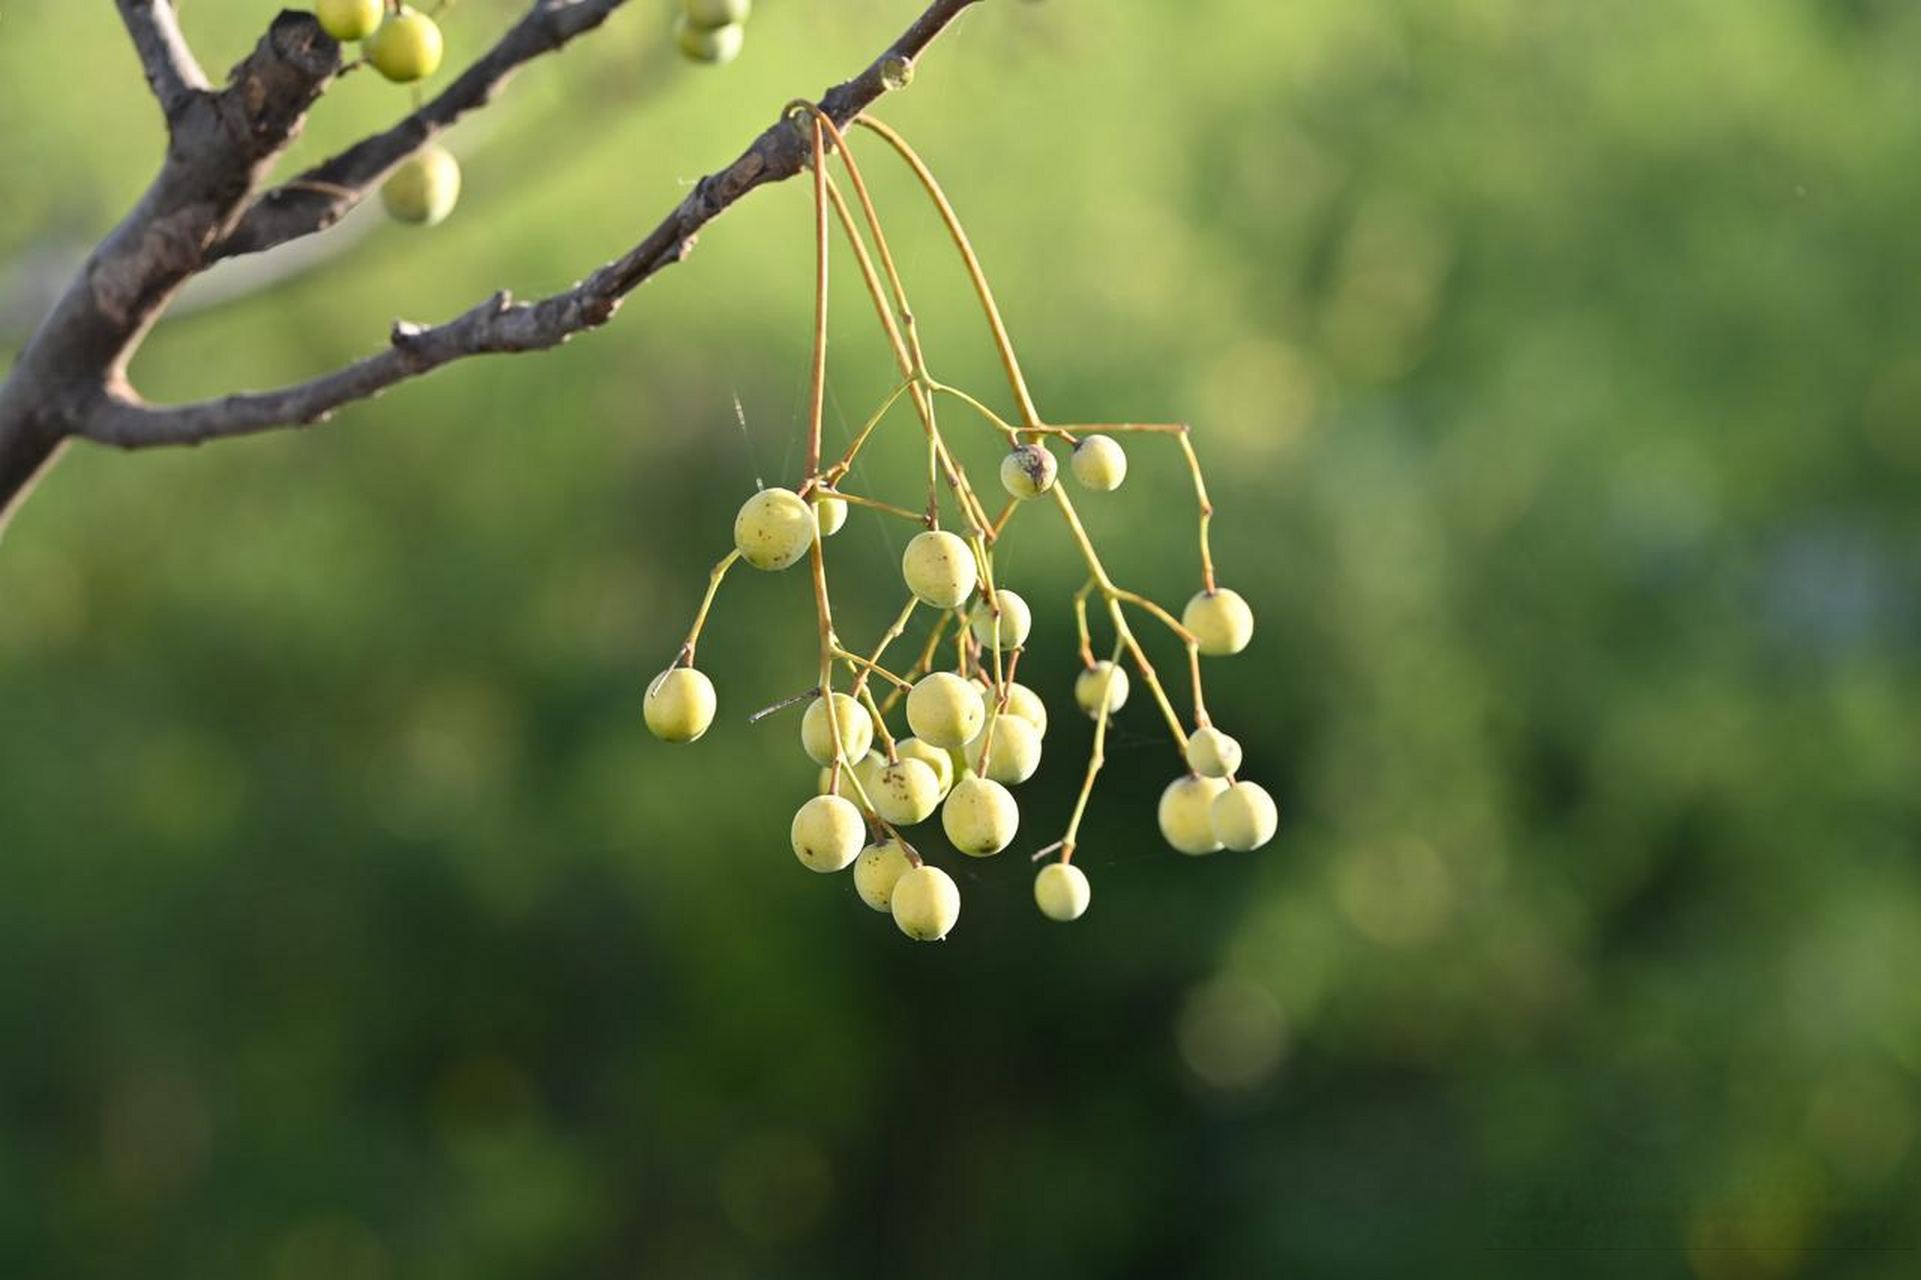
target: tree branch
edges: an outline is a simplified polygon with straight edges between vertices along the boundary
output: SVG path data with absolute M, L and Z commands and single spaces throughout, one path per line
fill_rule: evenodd
M 627 0 L 537 0 L 494 47 L 477 60 L 436 97 L 386 131 L 371 136 L 259 197 L 237 226 L 212 252 L 215 259 L 257 252 L 329 228 L 370 193 L 395 166 L 464 115 L 491 102 L 522 65 L 540 55 L 558 50 L 572 39 L 600 25 Z
M 210 84 L 181 32 L 172 0 L 117 0 L 117 7 L 141 62 L 144 73 L 166 119 L 171 124 L 195 94 L 210 91 Z
M 699 230 L 756 187 L 791 177 L 803 170 L 811 154 L 811 136 L 784 118 L 765 130 L 731 166 L 706 178 L 643 240 L 622 257 L 601 267 L 576 287 L 532 303 L 516 303 L 503 291 L 449 322 L 429 328 L 397 323 L 387 350 L 319 378 L 288 387 L 166 407 L 146 405 L 120 389 L 96 402 L 77 433 L 98 443 L 128 448 L 189 444 L 325 420 L 334 410 L 451 362 L 477 355 L 533 351 L 556 346 L 576 333 L 606 324 L 627 294 L 664 267 L 684 258 Z M 978 0 L 935 0 L 892 46 L 859 75 L 827 91 L 819 106 L 838 123 L 845 124 L 888 90 L 889 72 L 918 56 L 947 25 Z

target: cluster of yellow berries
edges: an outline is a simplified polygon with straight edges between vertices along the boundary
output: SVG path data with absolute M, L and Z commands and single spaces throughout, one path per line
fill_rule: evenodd
M 815 400 L 807 466 L 799 486 L 762 488 L 741 506 L 734 521 L 732 550 L 715 567 L 703 602 L 675 662 L 652 681 L 643 700 L 646 724 L 663 741 L 690 743 L 709 731 L 718 704 L 714 684 L 693 664 L 699 636 L 726 573 L 739 562 L 770 573 L 810 563 L 820 640 L 820 677 L 816 687 L 754 715 L 754 721 L 801 702 L 800 747 L 820 770 L 816 791 L 791 820 L 790 841 L 798 862 L 817 873 L 851 870 L 857 896 L 916 940 L 943 939 L 958 923 L 961 893 L 950 874 L 927 862 L 904 834 L 938 816 L 948 844 L 966 858 L 990 858 L 1011 846 L 1021 827 L 1015 793 L 1040 767 L 1050 717 L 1041 696 L 1015 677 L 1033 629 L 1034 613 L 1023 596 L 995 581 L 995 548 L 1016 516 L 1029 505 L 1057 507 L 1087 562 L 1090 578 L 1073 599 L 1083 669 L 1074 681 L 1074 702 L 1095 724 L 1091 758 L 1065 835 L 1033 856 L 1059 855 L 1037 874 L 1032 890 L 1041 913 L 1058 922 L 1079 919 L 1091 901 L 1089 878 L 1071 859 L 1112 720 L 1130 700 L 1130 659 L 1183 755 L 1184 770 L 1164 791 L 1157 806 L 1160 831 L 1169 845 L 1186 855 L 1259 848 L 1276 834 L 1278 808 L 1261 785 L 1241 778 L 1242 746 L 1211 722 L 1203 701 L 1201 660 L 1240 653 L 1252 640 L 1255 617 L 1244 598 L 1216 584 L 1207 533 L 1212 512 L 1187 426 L 1129 424 L 1080 429 L 1046 424 L 1037 416 L 974 254 L 964 251 L 1022 409 L 1020 426 L 1006 421 L 974 397 L 933 377 L 904 316 L 912 315 L 864 186 L 858 189 L 897 303 L 890 311 L 880 278 L 831 179 L 815 171 L 824 281 L 826 204 L 832 193 L 905 377 L 835 463 L 821 465 L 820 410 L 825 363 L 825 290 L 816 311 Z M 1114 583 L 1085 529 L 1064 483 L 1055 444 L 1068 446 L 1067 471 L 1087 494 L 1111 494 L 1126 480 L 1129 456 L 1114 434 L 1129 431 L 1173 436 L 1189 463 L 1200 510 L 1201 588 L 1179 616 Z M 900 557 L 906 604 L 870 652 L 846 648 L 834 626 L 824 546 L 847 522 L 853 504 L 919 525 Z M 903 395 L 920 415 L 929 451 L 926 503 L 916 510 L 849 489 L 854 459 Z M 1005 507 L 991 516 L 943 434 L 932 406 L 950 396 L 986 419 L 1006 443 L 997 471 Z M 1129 609 L 1149 615 L 1173 633 L 1186 651 L 1192 682 L 1192 732 L 1188 732 L 1128 619 Z M 965 235 L 920 158 L 891 129 L 861 117 L 910 161 L 965 250 Z M 934 616 L 917 659 L 896 673 L 884 661 L 919 611 Z M 1116 637 L 1111 658 L 1094 656 L 1089 599 L 1100 601 Z M 830 131 L 857 187 L 860 177 L 841 133 L 822 117 L 813 124 L 818 146 Z M 955 528 L 942 528 L 939 482 L 943 476 L 960 517 Z M 898 706 L 908 731 L 897 736 L 889 719 Z
M 721 65 L 731 62 L 740 54 L 744 43 L 745 23 L 751 12 L 751 0 L 684 0 L 682 12 L 676 20 L 675 33 L 678 46 L 687 59 L 704 64 Z
M 430 77 L 439 67 L 444 57 L 444 38 L 435 19 L 406 5 L 385 0 L 318 0 L 316 15 L 324 31 L 341 43 L 360 42 L 365 61 L 390 82 L 411 83 Z M 405 223 L 432 227 L 445 219 L 457 204 L 461 185 L 461 169 L 451 153 L 436 143 L 428 143 L 403 160 L 382 184 L 382 203 L 392 218 Z

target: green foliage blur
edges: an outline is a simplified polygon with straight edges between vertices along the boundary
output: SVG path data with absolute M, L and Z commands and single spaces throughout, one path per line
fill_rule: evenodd
M 1220 571 L 1258 610 L 1254 647 L 1207 668 L 1214 711 L 1283 806 L 1282 837 L 1259 854 L 1183 859 L 1158 841 L 1152 800 L 1179 765 L 1145 697 L 1124 712 L 1083 839 L 1094 907 L 1072 927 L 1037 916 L 1027 855 L 1064 825 L 1092 731 L 1072 710 L 1074 553 L 1053 511 L 1025 514 L 1001 564 L 1038 617 L 1023 673 L 1057 711 L 1014 850 L 953 869 L 965 906 L 949 942 L 918 946 L 787 851 L 788 816 L 815 784 L 791 715 L 748 728 L 745 714 L 809 683 L 814 624 L 803 574 L 734 576 L 700 652 L 723 712 L 698 746 L 667 748 L 642 728 L 640 690 L 671 659 L 744 496 L 799 472 L 811 285 L 809 194 L 800 182 L 754 194 L 600 332 L 547 355 L 469 362 L 306 431 L 144 457 L 74 448 L 19 514 L 0 558 L 0 1276 L 388 1280 L 449 1277 L 1912 1276 L 1921 1261 L 1921 550 L 1921 8 L 1894 0 L 1222 0 L 1130 5 L 998 2 L 968 14 L 885 109 L 943 175 L 985 258 L 1043 410 L 1056 421 L 1193 421 L 1216 503 Z M 444 319 L 497 287 L 536 297 L 616 255 L 780 109 L 860 66 L 918 10 L 913 0 L 762 0 L 736 65 L 694 69 L 671 55 L 671 5 L 648 1 L 518 82 L 448 140 L 466 168 L 461 208 L 433 232 L 361 217 L 312 244 L 341 251 L 265 290 L 226 270 L 146 344 L 135 379 L 163 401 L 303 378 L 379 347 L 392 318 Z M 85 248 L 136 196 L 159 155 L 159 121 L 109 5 L 24 0 L 0 19 L 0 260 L 18 280 Z M 1192 493 L 1172 443 L 1138 439 L 1126 488 L 1081 504 L 1118 578 L 1178 608 L 1197 584 Z M 967 285 L 922 197 L 871 143 L 863 146 L 938 374 L 1008 406 Z M 844 634 L 872 639 L 897 606 L 900 529 L 859 510 L 830 549 Z M 828 438 L 843 441 L 892 383 L 857 277 L 836 271 Z M 356 72 L 322 103 L 288 164 L 309 163 L 406 109 L 407 92 Z M 239 59 L 276 6 L 193 0 L 185 22 L 210 69 Z M 912 505 L 920 456 L 900 416 L 860 482 Z M 466 0 L 445 16 L 452 68 L 489 41 L 519 4 Z M 976 473 L 991 477 L 995 438 L 953 413 Z

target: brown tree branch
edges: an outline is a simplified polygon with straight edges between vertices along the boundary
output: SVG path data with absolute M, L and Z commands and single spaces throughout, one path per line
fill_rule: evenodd
M 334 410 L 449 363 L 475 355 L 533 351 L 556 346 L 574 334 L 607 323 L 627 294 L 662 268 L 684 258 L 700 229 L 757 186 L 790 178 L 804 169 L 811 152 L 811 138 L 784 118 L 765 130 L 731 166 L 705 178 L 651 233 L 624 256 L 599 268 L 577 287 L 532 303 L 515 303 L 504 291 L 445 324 L 427 328 L 396 324 L 388 349 L 317 379 L 272 391 L 245 393 L 175 406 L 151 406 L 121 387 L 95 403 L 77 433 L 98 443 L 127 448 L 188 444 L 325 420 Z M 885 93 L 901 59 L 911 63 L 952 20 L 978 0 L 936 0 L 888 50 L 857 76 L 827 91 L 819 105 L 834 121 L 844 124 Z
M 370 193 L 393 168 L 464 115 L 491 102 L 522 65 L 540 55 L 558 50 L 572 39 L 597 27 L 627 0 L 537 0 L 506 34 L 437 96 L 387 130 L 371 136 L 261 196 L 211 254 L 216 259 L 257 252 L 329 228 Z
M 172 0 L 117 0 L 117 7 L 142 64 L 146 78 L 170 125 L 194 95 L 210 91 L 210 84 L 181 32 Z

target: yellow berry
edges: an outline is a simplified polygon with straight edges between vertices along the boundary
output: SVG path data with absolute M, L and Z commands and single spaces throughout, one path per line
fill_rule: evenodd
M 1087 910 L 1091 897 L 1091 888 L 1085 873 L 1071 863 L 1054 862 L 1042 868 L 1035 879 L 1034 892 L 1036 903 L 1043 914 L 1054 921 L 1069 922 L 1078 919 Z
M 1031 609 L 1016 592 L 1004 588 L 995 590 L 993 598 L 1000 612 L 997 618 L 985 595 L 977 601 L 970 613 L 970 626 L 976 640 L 985 648 L 1009 651 L 1024 646 L 1031 631 Z
M 924 603 L 937 608 L 954 608 L 961 604 L 974 589 L 978 579 L 978 568 L 973 554 L 966 542 L 954 534 L 943 530 L 928 530 L 917 535 L 909 542 L 902 559 L 903 576 L 909 589 Z
M 365 40 L 363 50 L 369 62 L 387 79 L 397 82 L 411 82 L 430 76 L 440 65 L 444 50 L 440 29 L 432 19 L 410 8 L 404 8 L 391 15 Z
M 917 737 L 934 746 L 949 749 L 964 746 L 979 730 L 985 719 L 985 702 L 980 686 L 953 673 L 935 672 L 923 678 L 913 686 L 906 700 L 907 721 Z
M 1127 701 L 1130 686 L 1127 672 L 1109 660 L 1102 659 L 1081 673 L 1076 679 L 1075 696 L 1078 705 L 1088 716 L 1099 719 L 1105 698 L 1107 715 L 1113 716 Z
M 702 28 L 711 28 L 746 22 L 751 12 L 751 0 L 685 0 L 684 8 L 689 23 Z
M 986 857 L 1000 852 L 1013 840 L 1018 830 L 1019 810 L 1014 797 L 998 782 L 970 774 L 956 783 L 942 807 L 943 828 L 956 849 L 971 856 Z
M 684 14 L 677 20 L 676 31 L 677 43 L 682 53 L 692 61 L 712 65 L 723 65 L 732 61 L 739 55 L 744 44 L 744 27 L 738 23 L 730 23 L 714 27 L 703 27 L 695 24 Z
M 461 170 L 452 154 L 436 144 L 427 144 L 396 167 L 381 186 L 382 203 L 389 215 L 401 222 L 426 226 L 438 225 L 454 210 L 461 190 Z
M 714 718 L 717 702 L 714 686 L 705 674 L 692 668 L 676 667 L 660 673 L 648 687 L 643 700 L 644 717 L 650 731 L 661 740 L 674 743 L 685 743 L 697 740 L 708 730 Z
M 1189 736 L 1186 752 L 1186 756 L 1190 769 L 1204 776 L 1218 778 L 1225 777 L 1239 770 L 1242 758 L 1242 750 L 1237 740 L 1211 725 L 1199 729 Z
M 864 706 L 851 695 L 832 693 L 833 721 L 828 718 L 829 701 L 817 698 L 809 705 L 802 722 L 801 735 L 803 749 L 817 764 L 830 765 L 837 758 L 834 721 L 838 721 L 840 757 L 850 763 L 859 760 L 867 754 L 873 738 L 873 722 Z
M 848 504 L 845 499 L 835 496 L 831 492 L 817 491 L 810 496 L 820 533 L 823 538 L 833 536 L 844 526 L 848 513 Z
M 925 821 L 941 803 L 942 791 L 936 771 L 923 760 L 904 758 L 881 768 L 869 796 L 879 817 L 895 826 L 910 826 Z
M 864 903 L 878 911 L 889 911 L 896 882 L 913 867 L 899 842 L 890 838 L 868 845 L 860 854 L 854 866 L 853 877 L 857 893 Z
M 743 504 L 736 518 L 734 530 L 735 544 L 743 559 L 755 568 L 770 571 L 785 569 L 803 558 L 814 544 L 818 528 L 811 508 L 792 491 L 776 487 L 761 490 Z
M 926 764 L 936 775 L 940 795 L 943 799 L 951 787 L 956 775 L 952 757 L 948 751 L 913 737 L 898 740 L 895 753 L 903 760 L 914 759 Z
M 1250 643 L 1254 628 L 1254 617 L 1247 603 L 1236 591 L 1218 588 L 1213 594 L 1203 590 L 1191 598 L 1183 610 L 1182 625 L 1196 637 L 1200 653 L 1209 656 L 1224 656 L 1239 653 Z
M 1277 806 L 1267 791 L 1251 781 L 1238 781 L 1212 800 L 1210 815 L 1213 834 L 1228 849 L 1245 852 L 1257 849 L 1272 839 L 1278 827 Z
M 1028 721 L 1016 716 L 1003 714 L 989 717 L 992 735 L 985 767 L 981 764 L 981 747 L 989 732 L 986 725 L 966 749 L 967 758 L 977 773 L 1002 784 L 1017 785 L 1028 781 L 1037 770 L 1042 756 L 1041 733 Z
M 1043 446 L 1036 443 L 1018 446 L 1003 458 L 1000 468 L 1000 480 L 1009 494 L 1018 499 L 1027 500 L 1039 497 L 1050 489 L 1056 481 L 1058 465 L 1054 455 Z
M 1018 682 L 1007 684 L 1005 713 L 1016 716 L 1029 721 L 1044 738 L 1048 725 L 1048 717 L 1046 707 L 1037 693 L 1029 687 Z
M 902 874 L 893 885 L 890 907 L 894 920 L 903 933 L 916 940 L 929 941 L 944 938 L 957 922 L 960 909 L 960 894 L 951 877 L 938 868 L 923 864 Z
M 1168 785 L 1159 800 L 1157 816 L 1162 835 L 1171 846 L 1184 854 L 1197 855 L 1218 851 L 1222 846 L 1213 829 L 1210 808 L 1215 798 L 1227 790 L 1229 785 L 1223 779 L 1184 775 Z
M 338 42 L 358 41 L 370 34 L 380 25 L 383 13 L 382 0 L 317 0 L 316 14 L 323 29 Z
M 859 809 L 852 803 L 837 796 L 816 796 L 803 804 L 794 818 L 790 833 L 794 852 L 802 864 L 818 872 L 836 872 L 849 866 L 858 856 L 865 842 L 866 828 Z
M 1127 471 L 1127 456 L 1121 445 L 1111 437 L 1099 434 L 1085 436 L 1076 446 L 1069 462 L 1077 479 L 1084 487 L 1097 492 L 1108 492 L 1119 488 L 1125 479 Z

